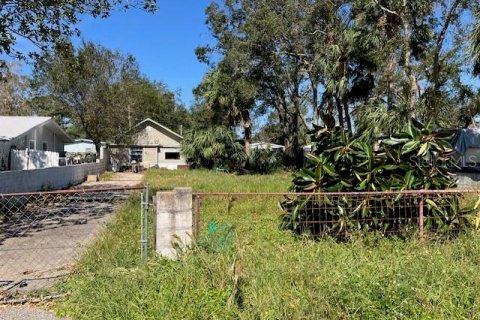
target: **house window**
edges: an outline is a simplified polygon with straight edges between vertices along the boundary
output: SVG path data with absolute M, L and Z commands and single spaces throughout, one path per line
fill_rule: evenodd
M 48 143 L 44 141 L 42 143 L 42 149 L 43 151 L 47 151 L 48 149 Z
M 130 160 L 131 162 L 136 161 L 134 162 L 138 163 L 142 162 L 143 154 L 143 148 L 135 147 L 134 147 L 130 149 Z
M 35 142 L 35 140 L 30 140 L 29 143 L 29 149 L 34 150 L 36 149 Z
M 178 152 L 166 152 L 165 155 L 165 159 L 168 160 L 179 160 L 180 158 L 180 153 Z

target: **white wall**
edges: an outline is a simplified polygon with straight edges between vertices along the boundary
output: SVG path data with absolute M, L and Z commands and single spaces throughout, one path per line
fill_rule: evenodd
M 17 170 L 24 170 L 39 169 L 51 167 L 55 167 L 59 166 L 59 153 L 55 152 L 48 151 L 30 150 L 11 150 L 11 161 L 10 168 L 12 171 Z
M 178 165 L 185 165 L 187 164 L 186 160 L 181 153 L 181 149 L 179 148 L 165 148 L 161 147 L 159 152 L 158 155 L 158 167 L 173 170 L 177 169 Z M 180 159 L 166 159 L 166 153 L 171 153 L 169 152 L 180 153 Z
M 53 151 L 57 152 L 64 151 L 64 142 L 51 130 L 45 126 L 42 126 L 31 131 L 26 135 L 18 137 L 16 145 L 17 149 L 25 149 L 29 147 L 30 141 L 35 141 L 35 150 L 42 150 L 42 143 L 45 142 L 47 143 L 47 151 Z
M 52 167 L 48 168 L 29 170 L 7 171 L 0 172 L 0 194 L 5 193 L 20 193 L 50 190 L 64 189 L 81 183 L 85 181 L 88 175 L 95 175 L 100 174 L 106 171 L 109 157 L 108 149 L 102 147 L 100 151 L 101 160 L 96 160 L 99 162 L 67 166 Z
M 0 172 L 0 193 L 12 193 L 62 189 L 84 182 L 88 175 L 100 174 L 106 171 L 106 161 L 97 163 L 92 163 L 68 166 L 56 167 L 40 169 L 16 171 L 8 171 Z

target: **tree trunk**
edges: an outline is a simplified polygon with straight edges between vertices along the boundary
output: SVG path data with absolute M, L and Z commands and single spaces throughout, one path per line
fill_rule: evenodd
M 411 117 L 416 117 L 416 112 L 415 108 L 416 104 L 416 93 L 418 90 L 417 85 L 417 81 L 412 69 L 411 60 L 411 49 L 410 44 L 411 28 L 409 20 L 407 13 L 408 7 L 407 9 L 408 0 L 403 0 L 402 10 L 401 17 L 403 28 L 404 61 L 405 73 L 409 81 L 409 88 L 407 99 L 407 106 Z
M 282 124 L 283 128 L 283 137 L 285 150 L 284 151 L 283 158 L 285 166 L 296 166 L 297 152 L 299 147 L 298 130 L 298 125 L 299 117 L 298 113 L 294 110 L 290 112 L 285 108 L 285 122 Z
M 128 123 L 129 129 L 132 129 L 133 124 L 132 123 L 132 115 L 131 106 L 132 105 L 128 104 L 128 111 L 127 109 L 128 115 Z
M 337 107 L 338 116 L 339 126 L 343 128 L 344 128 L 344 124 L 343 107 L 341 101 L 337 95 L 335 96 L 335 100 Z
M 319 125 L 318 121 L 319 119 L 319 114 L 318 95 L 318 82 L 315 80 L 311 78 L 310 78 L 312 90 L 312 106 L 313 108 L 312 123 L 316 125 Z
M 299 136 L 299 123 L 301 115 L 295 110 L 291 115 L 291 123 L 289 135 L 289 151 L 287 161 L 288 166 L 300 167 L 302 165 L 299 160 L 299 151 L 300 147 Z
M 394 82 L 395 66 L 395 50 L 391 47 L 387 59 L 387 72 L 386 76 L 387 82 L 387 110 L 389 111 L 393 110 L 394 106 L 394 92 L 395 86 Z M 387 24 L 385 29 L 388 39 L 393 39 L 396 35 L 398 28 L 398 19 L 393 19 L 392 15 L 387 15 Z
M 441 85 L 439 80 L 440 76 L 440 54 L 446 35 L 448 29 L 450 25 L 458 7 L 461 1 L 459 0 L 455 0 L 451 6 L 446 16 L 444 25 L 443 26 L 439 33 L 434 50 L 432 67 L 431 86 L 432 90 L 431 93 L 432 95 L 430 103 L 430 108 L 435 109 L 437 104 L 437 100 L 439 95 L 439 90 Z
M 347 128 L 351 134 L 352 132 L 352 126 L 350 114 L 348 102 L 348 97 L 345 95 L 344 94 L 343 101 L 343 105 L 345 116 L 345 120 L 347 127 Z
M 387 110 L 390 111 L 394 108 L 394 82 L 395 60 L 395 56 L 393 50 L 389 55 L 387 65 Z
M 244 142 L 245 152 L 248 160 L 250 158 L 251 150 L 250 146 L 251 144 L 251 122 L 249 112 L 248 110 L 243 110 L 241 115 L 242 117 L 242 124 L 244 131 Z
M 276 98 L 272 102 L 272 103 L 278 114 L 279 120 L 282 127 L 282 138 L 284 147 L 283 160 L 284 165 L 289 166 L 292 164 L 293 155 L 291 138 L 292 128 L 291 130 L 292 122 L 287 107 L 285 96 L 281 91 L 276 92 Z

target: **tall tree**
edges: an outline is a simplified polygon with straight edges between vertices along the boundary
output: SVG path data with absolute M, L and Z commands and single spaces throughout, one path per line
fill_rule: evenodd
M 200 99 L 204 106 L 213 112 L 218 122 L 214 124 L 220 125 L 226 123 L 230 126 L 239 126 L 243 129 L 245 153 L 248 159 L 250 154 L 251 132 L 251 122 L 250 113 L 254 110 L 256 97 L 255 86 L 245 78 L 241 78 L 234 74 L 228 74 L 223 62 L 219 68 L 206 74 L 201 84 L 195 89 L 195 93 Z
M 292 165 L 295 160 L 301 143 L 299 132 L 308 125 L 306 117 L 305 104 L 307 97 L 304 87 L 307 77 L 307 72 L 303 60 L 295 53 L 304 51 L 299 47 L 304 46 L 303 25 L 298 23 L 307 19 L 300 19 L 308 1 L 302 1 L 298 8 L 293 1 L 262 1 L 244 0 L 242 1 L 227 1 L 221 6 L 215 3 L 207 8 L 208 23 L 217 42 L 215 48 L 204 48 L 198 51 L 202 53 L 213 51 L 220 54 L 223 59 L 221 63 L 228 61 L 234 62 L 239 73 L 257 88 L 256 97 L 258 103 L 265 111 L 272 110 L 278 114 L 283 130 L 286 160 Z
M 27 77 L 19 73 L 19 64 L 11 63 L 5 66 L 5 70 L 0 81 L 0 115 L 28 115 L 32 113 L 29 100 L 29 82 Z
M 107 141 L 119 143 L 128 141 L 132 134 L 132 126 L 148 116 L 163 123 L 166 118 L 173 122 L 178 120 L 178 124 L 186 123 L 184 108 L 176 103 L 174 96 L 163 86 L 151 82 L 141 75 L 137 62 L 131 55 L 126 56 L 93 43 L 85 43 L 76 51 L 71 44 L 66 44 L 56 51 L 48 53 L 37 62 L 33 71 L 33 83 L 37 99 L 35 100 L 37 107 L 42 113 L 54 116 L 60 119 L 77 135 L 92 139 L 98 146 L 101 141 Z
M 336 117 L 336 123 L 352 132 L 362 133 L 369 139 L 393 132 L 412 116 L 425 120 L 434 119 L 446 126 L 457 125 L 457 116 L 462 108 L 477 100 L 470 96 L 476 94 L 475 85 L 467 81 L 473 74 L 469 68 L 472 64 L 466 50 L 472 39 L 474 57 L 480 61 L 480 23 L 471 39 L 468 34 L 475 19 L 470 18 L 472 12 L 478 12 L 479 1 L 455 0 L 437 0 L 428 2 L 419 0 L 343 0 L 321 1 L 295 0 L 224 0 L 207 7 L 207 23 L 216 41 L 214 45 L 197 50 L 201 59 L 209 62 L 214 70 L 225 61 L 235 61 L 241 77 L 256 85 L 256 105 L 266 113 L 273 112 L 281 125 L 287 157 L 291 158 L 301 142 L 298 133 L 314 124 L 325 124 Z M 208 61 L 209 52 L 213 58 Z M 470 98 L 464 98 L 467 91 Z
M 473 2 L 460 0 L 420 1 L 388 0 L 376 1 L 353 1 L 352 16 L 355 22 L 352 27 L 359 31 L 361 41 L 370 43 L 369 51 L 375 52 L 370 61 L 376 71 L 372 88 L 365 102 L 357 106 L 355 113 L 358 130 L 366 132 L 368 136 L 388 133 L 392 130 L 398 130 L 403 122 L 414 116 L 422 120 L 436 119 L 448 126 L 455 125 L 456 117 L 451 117 L 461 108 L 458 104 L 461 93 L 466 89 L 461 79 L 466 77 L 464 66 L 470 64 L 465 59 L 465 51 L 468 40 L 466 33 L 472 22 L 464 18 L 473 7 Z

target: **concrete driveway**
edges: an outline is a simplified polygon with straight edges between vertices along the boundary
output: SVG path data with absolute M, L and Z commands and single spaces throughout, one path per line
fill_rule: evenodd
M 0 210 L 0 299 L 5 299 L 13 295 L 27 291 L 46 288 L 52 285 L 62 276 L 70 272 L 76 261 L 107 222 L 111 220 L 119 206 L 131 195 L 133 191 L 120 191 L 102 191 L 90 193 L 66 194 L 59 193 L 46 196 L 28 196 L 11 200 L 7 212 L 2 215 Z M 72 189 L 103 189 L 132 187 L 141 185 L 142 174 L 124 173 L 116 173 L 111 181 L 85 183 Z

